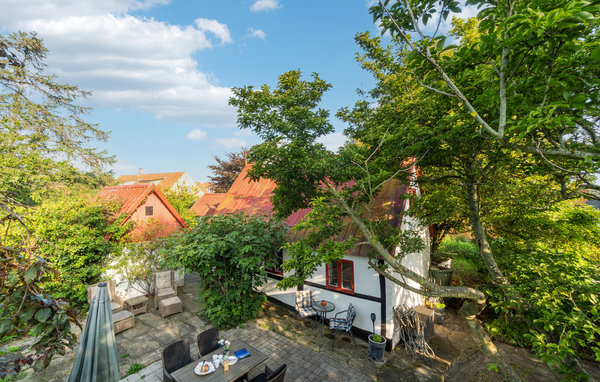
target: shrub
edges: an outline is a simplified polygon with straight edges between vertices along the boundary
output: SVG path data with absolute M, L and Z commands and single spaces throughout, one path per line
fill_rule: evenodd
M 569 380 L 588 379 L 581 372 L 576 360 L 582 358 L 600 362 L 600 314 L 599 310 L 600 282 L 598 263 L 600 236 L 600 213 L 578 201 L 565 201 L 546 211 L 534 211 L 513 216 L 499 216 L 495 222 L 497 227 L 509 227 L 501 237 L 491 242 L 494 252 L 502 255 L 497 257 L 499 264 L 517 292 L 524 300 L 517 303 L 495 290 L 488 291 L 490 305 L 498 316 L 487 325 L 491 333 L 501 335 L 522 346 L 532 348 L 541 360 L 550 366 L 556 367 Z
M 199 297 L 202 302 L 203 314 L 218 327 L 223 328 L 233 327 L 250 319 L 255 318 L 265 297 L 255 289 L 266 281 L 267 274 L 265 268 L 277 266 L 277 254 L 283 243 L 288 229 L 283 223 L 256 216 L 247 216 L 242 213 L 224 215 L 200 218 L 196 227 L 187 232 L 182 233 L 175 251 L 176 260 L 188 270 L 200 273 L 200 290 Z
M 32 230 L 38 239 L 37 246 L 45 259 L 50 262 L 58 272 L 45 286 L 50 293 L 57 299 L 66 299 L 74 306 L 83 307 L 87 302 L 87 295 L 86 286 L 98 282 L 101 274 L 111 252 L 119 248 L 119 240 L 124 234 L 127 228 L 120 225 L 120 220 L 109 222 L 112 218 L 113 212 L 110 207 L 90 202 L 84 198 L 72 197 L 63 199 L 44 201 L 32 217 Z

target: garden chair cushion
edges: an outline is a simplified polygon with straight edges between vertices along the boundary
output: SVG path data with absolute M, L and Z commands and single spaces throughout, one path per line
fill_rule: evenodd
M 158 297 L 174 296 L 177 294 L 173 288 L 170 287 L 166 288 L 158 289 L 157 292 L 156 291 Z
M 351 302 L 347 310 L 347 314 L 345 318 L 334 318 L 330 319 L 330 329 L 334 330 L 347 331 L 352 327 L 353 322 L 356 315 L 356 311 Z M 342 313 L 341 311 L 337 314 Z
M 296 291 L 296 309 L 301 317 L 304 317 L 316 315 L 319 313 L 312 307 L 312 300 L 313 302 L 312 294 L 312 290 L 305 290 L 303 291 Z

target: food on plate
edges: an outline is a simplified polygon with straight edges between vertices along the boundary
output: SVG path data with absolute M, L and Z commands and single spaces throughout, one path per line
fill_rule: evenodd
M 209 364 L 204 364 L 201 370 L 202 373 L 206 373 L 208 372 L 210 368 Z

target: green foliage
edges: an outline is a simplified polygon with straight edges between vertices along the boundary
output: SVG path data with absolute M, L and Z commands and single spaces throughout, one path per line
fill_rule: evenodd
M 69 195 L 55 200 L 46 200 L 38 207 L 30 218 L 32 231 L 38 239 L 36 245 L 39 252 L 59 273 L 43 286 L 56 298 L 64 299 L 71 302 L 74 307 L 84 307 L 87 303 L 87 295 L 86 286 L 100 281 L 100 276 L 111 253 L 119 250 L 119 239 L 127 232 L 127 227 L 121 226 L 122 219 L 113 219 L 114 210 L 106 206 L 90 201 L 86 198 Z
M 166 263 L 169 257 L 168 253 L 172 250 L 174 243 L 173 239 L 169 238 L 159 238 L 154 240 L 135 242 L 131 242 L 125 243 L 120 251 L 114 252 L 111 260 L 110 269 L 122 276 L 122 280 L 127 284 L 129 288 L 133 288 L 146 295 L 154 295 L 153 280 L 153 272 L 168 267 Z
M 133 363 L 129 368 L 125 376 L 130 376 L 128 375 L 134 374 L 144 369 L 146 366 L 142 364 L 138 363 Z
M 384 341 L 383 337 L 377 334 L 373 334 L 371 338 L 373 342 L 380 343 L 384 342 Z
M 90 143 L 107 140 L 107 134 L 94 125 L 85 122 L 83 116 L 88 110 L 76 103 L 89 94 L 75 86 L 57 83 L 55 77 L 44 73 L 47 50 L 35 34 L 15 33 L 0 36 L 0 217 L 3 229 L 0 250 L 0 338 L 22 337 L 28 333 L 37 336 L 30 353 L 15 361 L 5 373 L 18 372 L 27 365 L 39 369 L 47 367 L 55 354 L 64 354 L 66 348 L 75 345 L 75 338 L 70 331 L 70 321 L 77 324 L 76 315 L 69 303 L 56 299 L 47 293 L 45 286 L 54 282 L 62 276 L 45 260 L 46 255 L 60 261 L 70 256 L 68 238 L 63 237 L 62 248 L 68 254 L 62 255 L 50 243 L 33 236 L 28 207 L 35 206 L 72 186 L 71 191 L 101 184 L 107 179 L 101 172 L 102 166 L 112 161 L 105 154 L 89 147 Z M 95 213 L 89 211 L 83 214 L 80 227 L 94 226 Z M 93 173 L 85 173 L 76 169 L 72 164 L 73 159 L 90 168 Z M 95 238 L 78 237 L 84 243 L 82 247 L 92 248 Z M 54 226 L 54 222 L 44 221 L 48 226 Z M 79 286 L 74 284 L 76 296 Z M 71 293 L 63 289 L 65 295 Z
M 78 324 L 75 311 L 70 308 L 69 304 L 55 299 L 44 292 L 39 286 L 51 281 L 51 277 L 55 271 L 42 259 L 24 251 L 11 251 L 2 249 L 3 270 L 8 273 L 0 279 L 0 292 L 2 299 L 0 306 L 0 337 L 10 337 L 15 336 L 22 337 L 31 330 L 31 334 L 37 337 L 31 348 L 33 352 L 22 357 L 10 365 L 1 365 L 0 374 L 18 372 L 25 366 L 33 366 L 37 370 L 47 367 L 55 354 L 64 354 L 67 347 L 73 347 L 77 339 L 71 332 L 71 322 Z
M 257 91 L 253 87 L 233 88 L 234 95 L 228 103 L 238 109 L 238 125 L 242 128 L 250 128 L 265 142 L 255 146 L 250 150 L 249 159 L 254 165 L 249 174 L 252 179 L 265 178 L 274 180 L 277 184 L 272 201 L 279 217 L 286 217 L 299 208 L 305 208 L 316 195 L 319 182 L 329 173 L 332 154 L 321 144 L 314 143 L 318 137 L 333 132 L 333 126 L 328 122 L 329 112 L 318 107 L 323 95 L 331 86 L 315 73 L 312 81 L 301 80 L 300 70 L 285 73 L 281 75 L 276 89 L 272 90 L 265 84 Z
M 287 227 L 283 223 L 258 216 L 246 216 L 242 213 L 231 214 L 199 218 L 197 227 L 181 234 L 179 242 L 173 253 L 176 261 L 184 266 L 187 270 L 200 273 L 200 290 L 199 297 L 202 302 L 203 314 L 218 327 L 223 328 L 234 327 L 256 316 L 265 297 L 255 289 L 266 281 L 267 275 L 265 268 L 277 266 L 277 255 L 286 237 Z
M 508 270 L 508 276 L 517 290 L 526 298 L 524 304 L 518 304 L 494 290 L 490 290 L 490 305 L 498 316 L 489 325 L 490 331 L 504 336 L 522 346 L 531 347 L 546 364 L 556 367 L 570 379 L 584 379 L 576 368 L 575 359 L 583 357 L 600 363 L 600 314 L 598 310 L 600 291 L 597 262 L 600 239 L 599 229 L 600 213 L 578 201 L 570 201 L 562 203 L 548 211 L 498 217 L 498 227 L 505 227 L 508 221 L 513 222 L 510 231 L 503 231 L 503 237 L 493 241 L 494 248 L 504 254 L 501 258 L 503 268 Z
M 170 189 L 164 192 L 165 196 L 177 211 L 187 224 L 194 224 L 194 220 L 195 216 L 189 210 L 198 199 L 199 197 L 199 190 L 197 186 L 187 186 L 179 186 L 174 190 Z

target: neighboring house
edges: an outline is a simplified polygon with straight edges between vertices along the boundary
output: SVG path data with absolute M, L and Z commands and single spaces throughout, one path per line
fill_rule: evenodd
M 392 307 L 400 305 L 412 306 L 423 305 L 423 298 L 418 294 L 405 290 L 377 273 L 368 266 L 369 245 L 358 245 L 339 262 L 322 266 L 297 289 L 313 289 L 316 301 L 323 299 L 334 302 L 336 310 L 328 314 L 329 319 L 338 311 L 347 309 L 349 302 L 355 306 L 357 312 L 353 332 L 363 338 L 372 332 L 371 312 L 376 314 L 375 331 L 388 339 L 392 347 L 399 343 L 398 324 L 394 322 Z M 247 164 L 226 194 L 217 194 L 211 206 L 207 194 L 194 205 L 196 215 L 217 215 L 240 211 L 250 215 L 261 214 L 269 216 L 273 213 L 271 197 L 276 186 L 272 180 L 260 179 L 257 183 L 246 178 L 249 166 Z M 395 181 L 389 181 L 372 203 L 373 217 L 390 217 L 394 226 L 405 228 L 416 223 L 403 213 L 409 206 L 409 201 L 400 196 L 409 192 L 419 193 L 418 189 L 410 188 Z M 269 279 L 263 290 L 269 297 L 291 307 L 295 307 L 295 289 L 279 290 L 276 285 L 286 274 L 279 269 L 269 270 Z M 429 261 L 428 242 L 423 253 L 408 254 L 403 260 L 403 264 L 423 276 L 428 275 Z M 353 236 L 361 239 L 362 235 L 355 224 L 347 220 L 346 227 L 335 240 L 346 240 Z M 291 228 L 300 221 L 310 210 L 304 209 L 295 212 L 286 221 Z M 429 239 L 427 228 L 422 228 L 420 232 L 425 240 Z M 292 233 L 292 240 L 300 238 L 304 233 Z M 287 253 L 282 253 L 282 261 L 287 258 Z M 221 198 L 220 203 L 215 207 L 214 202 Z
M 132 221 L 135 225 L 132 236 L 138 239 L 148 239 L 168 236 L 185 226 L 183 219 L 156 185 L 152 184 L 135 184 L 133 185 L 126 185 L 105 187 L 100 191 L 99 196 L 101 199 L 121 204 L 118 214 L 126 214 L 127 217 L 122 224 Z
M 137 175 L 124 175 L 120 176 L 116 179 L 117 185 L 150 184 L 154 184 L 163 192 L 170 190 L 175 191 L 180 187 L 193 187 L 197 191 L 197 195 L 200 196 L 206 192 L 205 187 L 198 187 L 199 182 L 195 182 L 190 175 L 185 172 L 156 173 L 152 174 L 142 174 L 141 169 Z

